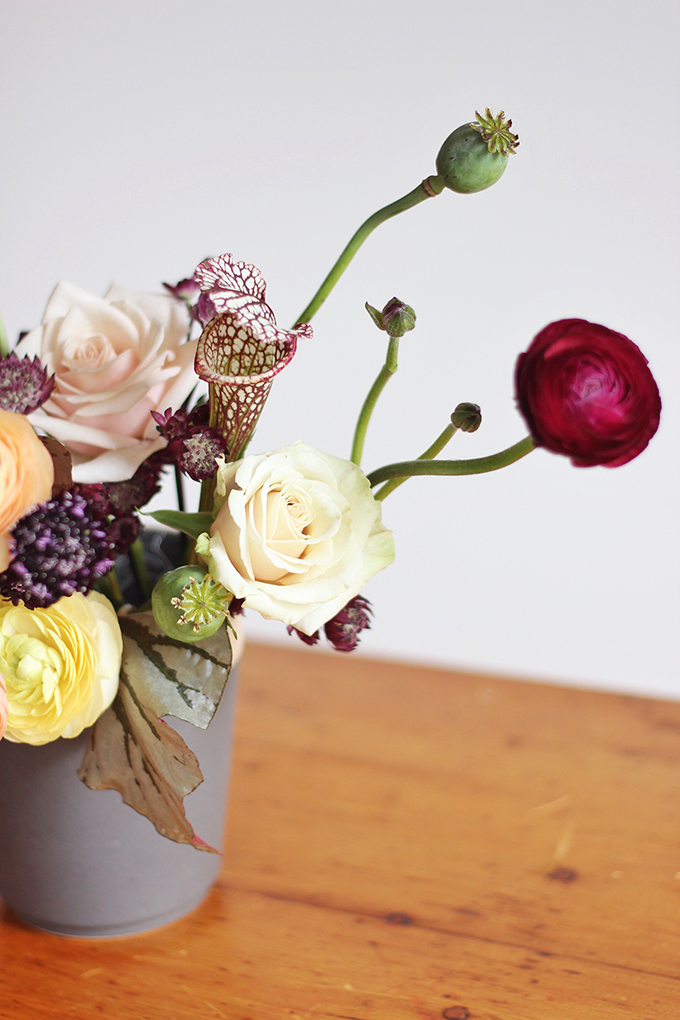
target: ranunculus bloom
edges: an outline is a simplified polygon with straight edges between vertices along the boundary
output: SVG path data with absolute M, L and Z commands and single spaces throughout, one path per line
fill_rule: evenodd
M 122 638 L 116 614 L 110 602 L 96 591 L 86 595 L 76 594 L 60 600 L 49 608 L 31 610 L 4 600 L 0 601 L 0 671 L 5 677 L 8 700 L 8 718 L 5 738 L 11 741 L 40 745 L 60 737 L 74 737 L 91 725 L 112 702 L 118 687 L 122 650 Z
M 49 400 L 29 417 L 34 424 L 64 444 L 73 454 L 74 465 L 73 476 L 76 482 L 120 481 L 131 477 L 143 460 L 166 444 L 156 429 L 150 411 L 181 405 L 196 383 L 193 367 L 196 341 L 185 342 L 190 322 L 186 305 L 168 296 L 134 292 L 114 284 L 102 300 L 64 282 L 58 284 L 49 300 L 41 325 L 27 334 L 16 348 L 18 355 L 38 356 L 48 372 L 55 374 L 55 387 Z
M 9 533 L 14 524 L 34 506 L 47 500 L 51 494 L 54 478 L 54 468 L 52 458 L 25 416 L 0 409 L 0 572 L 6 570 L 10 560 Z
M 2 738 L 6 728 L 8 713 L 8 702 L 5 682 L 4 677 L 0 673 L 0 738 Z
M 209 540 L 199 541 L 200 553 L 209 556 L 212 574 L 239 599 L 266 618 L 278 620 L 309 635 L 334 616 L 354 596 L 360 592 L 369 578 L 394 560 L 393 534 L 381 524 L 381 505 L 374 498 L 364 473 L 355 465 L 300 443 L 265 455 L 247 457 L 236 463 L 221 462 L 217 473 L 218 510 Z
M 516 399 L 536 445 L 570 457 L 575 466 L 621 466 L 636 457 L 646 446 L 658 428 L 661 405 L 658 389 L 644 356 L 637 346 L 625 336 L 606 327 L 579 319 L 567 319 L 550 324 L 535 337 L 527 351 L 519 356 L 515 373 Z

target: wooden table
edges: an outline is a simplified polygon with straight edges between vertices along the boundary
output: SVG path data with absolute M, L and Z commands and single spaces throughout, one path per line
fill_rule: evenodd
M 680 704 L 448 672 L 294 648 L 249 646 L 242 670 L 227 852 L 219 883 L 193 915 L 153 934 L 103 941 L 67 940 L 29 930 L 6 909 L 0 916 L 0 1016 L 13 1020 L 117 1018 L 136 1020 L 446 1020 L 671 1020 L 680 1016 Z

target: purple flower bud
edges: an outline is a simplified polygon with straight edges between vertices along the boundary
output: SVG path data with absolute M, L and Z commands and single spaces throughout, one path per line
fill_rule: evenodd
M 416 314 L 412 308 L 395 297 L 393 297 L 380 312 L 366 301 L 365 307 L 377 327 L 386 332 L 392 338 L 401 338 L 406 332 L 415 329 Z

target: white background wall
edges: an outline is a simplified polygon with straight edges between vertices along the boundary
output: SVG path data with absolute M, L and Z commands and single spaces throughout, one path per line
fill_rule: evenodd
M 477 401 L 485 414 L 481 431 L 454 439 L 450 456 L 483 456 L 520 439 L 526 430 L 513 405 L 512 374 L 516 356 L 549 320 L 585 317 L 629 334 L 648 356 L 665 402 L 661 430 L 641 458 L 620 469 L 579 469 L 541 450 L 504 472 L 472 478 L 412 480 L 385 501 L 383 517 L 396 534 L 397 562 L 368 586 L 376 621 L 360 652 L 678 697 L 678 245 L 678 7 L 665 1 L 539 0 L 460 2 L 425 0 L 269 0 L 1 0 L 0 5 L 0 308 L 10 335 L 37 324 L 53 285 L 60 277 L 101 294 L 112 280 L 149 291 L 187 274 L 207 255 L 227 251 L 262 268 L 279 322 L 292 323 L 355 228 L 369 213 L 405 193 L 434 171 L 434 157 L 446 135 L 487 105 L 511 114 L 522 144 L 499 185 L 476 196 L 442 195 L 384 226 L 369 240 L 314 322 L 315 335 L 278 381 L 250 451 L 259 452 L 301 439 L 348 457 L 355 414 L 383 358 L 383 342 L 362 307 L 366 300 L 380 307 L 394 294 L 416 307 L 419 326 L 402 344 L 401 368 L 377 410 L 366 448 L 365 469 L 417 454 L 438 434 L 459 400 Z M 290 642 L 283 627 L 250 616 L 257 638 Z

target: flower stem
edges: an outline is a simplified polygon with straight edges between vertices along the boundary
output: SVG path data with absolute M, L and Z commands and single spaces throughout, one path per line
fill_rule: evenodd
M 7 335 L 1 317 L 0 320 L 0 357 L 4 357 L 10 353 L 9 345 Z
M 418 460 L 431 460 L 443 449 L 458 430 L 453 424 L 449 423 L 444 429 L 431 446 L 421 454 Z M 392 479 L 385 483 L 379 491 L 375 495 L 376 500 L 382 500 L 393 491 L 406 481 L 408 477 L 397 477 Z
M 147 602 L 151 596 L 152 589 L 144 553 L 144 547 L 139 537 L 131 545 L 128 552 L 131 567 L 139 588 L 142 602 Z
M 114 567 L 105 575 L 98 579 L 96 587 L 100 592 L 106 596 L 113 605 L 116 610 L 120 609 L 124 602 L 117 575 Z
M 428 198 L 440 194 L 444 187 L 443 181 L 437 176 L 433 175 L 425 180 L 412 191 L 400 199 L 377 211 L 360 226 L 348 243 L 309 304 L 298 318 L 296 324 L 309 323 L 337 282 L 362 244 L 375 228 L 388 219 L 413 207 Z
M 389 343 L 385 362 L 371 388 L 361 409 L 355 430 L 351 456 L 351 461 L 358 466 L 360 466 L 366 434 L 369 422 L 378 399 L 389 379 L 396 373 L 398 366 L 397 361 L 399 342 L 399 338 L 391 336 Z
M 184 511 L 185 507 L 184 492 L 184 486 L 183 475 L 177 463 L 174 468 L 177 502 L 178 510 Z
M 372 472 L 367 476 L 371 486 L 396 478 L 405 478 L 417 475 L 465 475 L 488 472 L 508 466 L 531 452 L 534 448 L 532 437 L 528 436 L 507 449 L 486 457 L 464 460 L 433 460 L 421 459 L 396 463 L 382 467 Z

